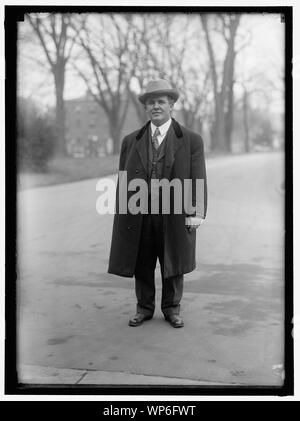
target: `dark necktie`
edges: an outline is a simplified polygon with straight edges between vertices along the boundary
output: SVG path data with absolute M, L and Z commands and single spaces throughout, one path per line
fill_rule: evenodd
M 160 147 L 159 146 L 158 138 L 157 138 L 160 134 L 159 128 L 156 128 L 154 133 L 152 137 L 152 141 L 153 145 L 156 150 Z

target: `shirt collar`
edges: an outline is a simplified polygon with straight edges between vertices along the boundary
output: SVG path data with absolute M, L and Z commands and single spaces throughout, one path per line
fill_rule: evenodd
M 168 121 L 160 126 L 159 127 L 160 135 L 165 135 L 168 130 L 172 122 L 171 117 Z M 153 135 L 157 126 L 155 126 L 151 121 L 151 134 Z

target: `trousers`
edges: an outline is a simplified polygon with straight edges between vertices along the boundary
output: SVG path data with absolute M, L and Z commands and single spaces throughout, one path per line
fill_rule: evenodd
M 144 214 L 143 219 L 142 228 L 139 246 L 139 250 L 135 270 L 135 290 L 137 301 L 137 311 L 146 315 L 153 315 L 155 307 L 155 270 L 157 259 L 159 259 L 161 270 L 162 285 L 161 308 L 164 315 L 179 314 L 180 310 L 180 303 L 183 292 L 183 274 L 167 278 L 163 277 L 164 256 L 163 216 L 158 214 Z

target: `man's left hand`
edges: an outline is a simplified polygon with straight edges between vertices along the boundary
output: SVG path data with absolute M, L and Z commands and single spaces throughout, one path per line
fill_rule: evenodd
M 195 231 L 204 221 L 204 219 L 199 217 L 188 217 L 187 219 L 186 217 L 186 222 L 187 228 L 190 232 Z
M 188 225 L 187 227 L 190 232 L 195 231 L 196 231 L 196 230 L 200 225 L 201 224 L 197 225 Z

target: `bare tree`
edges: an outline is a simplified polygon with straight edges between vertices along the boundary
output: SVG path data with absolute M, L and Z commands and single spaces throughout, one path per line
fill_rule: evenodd
M 205 119 L 207 90 L 209 86 L 207 62 L 205 64 L 197 44 L 197 31 L 196 18 L 182 14 L 168 13 L 170 14 L 143 14 L 134 19 L 136 49 L 133 51 L 139 53 L 131 59 L 135 64 L 132 87 L 130 91 L 131 99 L 142 124 L 145 120 L 145 114 L 137 98 L 137 94 L 141 91 L 151 78 L 159 77 L 167 79 L 180 90 L 181 117 L 186 125 L 192 129 L 201 126 L 201 121 Z
M 280 78 L 277 83 L 270 79 L 266 74 L 259 72 L 251 73 L 252 74 L 247 77 L 248 78 L 240 76 L 240 79 L 235 82 L 242 88 L 242 94 L 240 100 L 235 102 L 237 107 L 241 104 L 242 113 L 243 117 L 244 137 L 244 149 L 246 153 L 251 152 L 252 144 L 250 133 L 249 125 L 249 115 L 253 110 L 251 106 L 251 100 L 254 96 L 258 97 L 264 101 L 266 109 L 273 101 L 270 93 L 274 94 L 274 91 L 277 91 L 278 93 L 283 95 L 282 88 L 283 83 L 284 82 L 280 83 Z
M 197 35 L 196 28 L 193 24 L 195 20 L 192 16 L 168 14 L 163 17 L 163 24 L 157 25 L 158 31 L 158 37 L 157 42 L 162 48 L 152 49 L 151 54 L 153 62 L 158 70 L 160 75 L 171 81 L 172 85 L 177 87 L 180 92 L 180 97 L 181 113 L 184 124 L 191 129 L 199 129 L 206 113 L 205 108 L 207 89 L 209 85 L 209 74 L 199 50 L 199 45 L 195 46 L 197 39 Z
M 218 149 L 226 151 L 231 151 L 231 135 L 233 123 L 233 95 L 234 73 L 234 68 L 236 53 L 235 46 L 235 42 L 237 31 L 240 21 L 241 15 L 237 14 L 221 15 L 215 15 L 214 20 L 215 28 L 222 36 L 226 46 L 225 56 L 221 71 L 218 71 L 217 60 L 213 45 L 211 38 L 211 31 L 209 28 L 209 16 L 205 14 L 200 15 L 200 16 L 205 35 L 208 53 L 210 61 L 210 69 L 213 83 L 213 87 L 215 106 L 215 119 L 213 127 L 212 145 L 212 149 Z
M 113 153 L 118 153 L 120 146 L 121 132 L 127 113 L 129 102 L 129 86 L 133 71 L 134 65 L 129 59 L 134 47 L 134 32 L 131 25 L 132 16 L 129 14 L 120 15 L 112 14 L 101 14 L 99 15 L 90 15 L 88 20 L 82 20 L 78 41 L 85 54 L 85 60 L 78 61 L 74 61 L 73 64 L 78 73 L 85 82 L 88 90 L 94 99 L 105 112 L 109 123 L 110 134 L 113 141 Z M 88 59 L 88 67 L 86 64 L 86 59 Z
M 63 155 L 66 153 L 65 138 L 65 122 L 64 93 L 66 66 L 72 54 L 73 48 L 75 44 L 76 34 L 73 29 L 72 20 L 72 15 L 68 14 L 51 14 L 47 17 L 40 18 L 38 14 L 28 14 L 27 19 L 39 41 L 54 79 L 56 102 L 55 114 L 56 130 L 56 155 Z
M 249 153 L 251 149 L 250 139 L 249 128 L 249 94 L 246 86 L 243 84 L 242 108 L 243 112 L 243 116 L 244 134 L 244 142 L 245 152 Z
M 133 40 L 134 46 L 132 50 L 130 60 L 134 65 L 134 71 L 131 82 L 129 86 L 129 93 L 130 99 L 135 108 L 136 112 L 141 124 L 144 124 L 147 118 L 144 110 L 138 99 L 138 95 L 149 81 L 157 77 L 163 77 L 161 70 L 161 66 L 157 57 L 159 56 L 163 45 L 158 36 L 158 29 L 162 24 L 162 16 L 153 14 L 142 14 L 133 16 L 132 24 L 134 32 L 134 36 Z
M 211 88 L 210 85 L 210 76 L 208 70 L 198 71 L 195 69 L 190 69 L 189 71 L 185 72 L 182 78 L 181 102 L 182 107 L 181 110 L 184 124 L 192 130 L 197 130 L 202 132 L 202 128 L 203 122 L 207 117 L 209 109 L 208 104 L 208 94 Z

